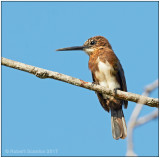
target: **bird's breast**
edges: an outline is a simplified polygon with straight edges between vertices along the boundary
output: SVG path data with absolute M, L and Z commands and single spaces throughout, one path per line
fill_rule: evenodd
M 115 71 L 112 65 L 109 65 L 111 64 L 107 61 L 105 61 L 105 63 L 99 60 L 99 57 L 97 60 L 98 68 L 96 72 L 95 70 L 95 76 L 97 79 L 100 85 L 111 89 L 120 88 L 120 85 L 116 79 L 115 72 L 113 71 Z

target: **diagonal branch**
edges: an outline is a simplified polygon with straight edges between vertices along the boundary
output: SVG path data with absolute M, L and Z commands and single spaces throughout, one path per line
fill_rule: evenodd
M 158 110 L 155 111 L 150 114 L 140 118 L 140 119 L 137 120 L 138 117 L 142 109 L 143 105 L 144 101 L 145 102 L 143 99 L 139 101 L 136 105 L 136 106 L 133 111 L 128 124 L 128 132 L 127 147 L 127 151 L 126 156 L 138 156 L 134 153 L 133 146 L 133 133 L 134 127 L 139 126 L 137 125 L 141 125 L 149 121 L 154 119 L 154 118 L 158 117 Z M 146 96 L 150 96 L 149 95 L 152 91 L 158 87 L 158 80 L 155 81 L 147 86 L 146 86 L 144 91 L 142 95 Z
M 123 92 L 125 91 L 106 89 L 105 87 L 88 82 L 69 76 L 56 72 L 55 72 L 40 68 L 29 65 L 15 61 L 5 58 L 2 57 L 1 64 L 6 66 L 9 67 L 27 72 L 31 73 L 31 74 L 35 75 L 40 78 L 50 78 L 58 80 L 74 85 L 88 89 L 101 93 L 109 95 L 123 100 L 127 100 L 129 101 L 142 103 L 151 107 L 159 107 L 159 101 L 157 98 L 153 98 L 147 97 L 140 95 L 128 92 Z
M 149 114 L 145 116 L 139 118 L 135 123 L 135 127 L 139 126 L 148 122 L 152 120 L 157 118 L 158 116 L 158 110 L 157 109 L 155 110 Z

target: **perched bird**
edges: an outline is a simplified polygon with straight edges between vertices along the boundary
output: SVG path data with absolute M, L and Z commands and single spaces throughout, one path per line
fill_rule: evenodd
M 102 36 L 97 36 L 89 38 L 86 42 L 85 42 L 83 46 L 78 46 L 65 48 L 57 49 L 57 51 L 84 50 L 89 56 L 89 69 L 91 70 L 94 83 L 98 84 L 107 88 L 116 90 L 118 89 L 123 91 L 127 91 L 127 89 L 125 77 L 124 72 L 119 60 L 113 51 L 113 50 L 110 44 L 107 39 Z M 112 135 L 115 140 L 120 139 L 118 138 L 124 139 L 127 135 L 127 131 L 126 124 L 124 116 L 122 109 L 122 104 L 127 109 L 128 101 L 121 100 L 105 94 L 97 93 L 98 98 L 103 108 L 107 111 L 111 111 L 111 117 Z

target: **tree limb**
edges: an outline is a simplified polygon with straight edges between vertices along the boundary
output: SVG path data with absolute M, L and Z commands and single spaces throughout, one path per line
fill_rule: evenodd
M 157 109 L 155 110 L 149 114 L 145 116 L 141 117 L 136 121 L 135 126 L 136 127 L 146 123 L 152 120 L 157 118 L 158 116 L 158 110 Z
M 74 85 L 88 89 L 101 93 L 109 95 L 123 100 L 127 100 L 129 101 L 142 103 L 143 100 L 143 104 L 147 105 L 151 107 L 159 107 L 159 101 L 157 98 L 153 98 L 147 97 L 140 95 L 128 92 L 125 92 L 120 90 L 116 90 L 106 89 L 105 87 L 88 82 L 69 76 L 56 72 L 55 72 L 40 68 L 29 65 L 15 61 L 5 58 L 2 57 L 1 64 L 6 66 L 9 67 L 27 72 L 31 73 L 31 74 L 35 75 L 40 78 L 50 78 L 58 80 Z
M 137 120 L 138 117 L 142 109 L 143 105 L 145 101 L 142 99 L 140 99 L 133 111 L 128 124 L 128 132 L 127 147 L 127 151 L 126 156 L 138 156 L 134 153 L 133 146 L 133 131 L 135 126 L 141 125 L 157 117 L 158 115 L 158 110 L 157 110 L 152 113 Z M 158 80 L 156 80 L 145 88 L 143 93 L 142 94 L 142 95 L 146 96 L 150 96 L 149 95 L 154 89 L 158 87 Z

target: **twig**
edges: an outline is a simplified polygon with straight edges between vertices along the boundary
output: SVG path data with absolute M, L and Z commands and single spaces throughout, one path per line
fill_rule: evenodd
M 136 127 L 146 123 L 152 120 L 157 118 L 158 116 L 158 111 L 156 108 L 156 110 L 147 115 L 140 118 L 136 121 L 135 126 Z
M 143 104 L 147 105 L 151 107 L 157 107 L 159 106 L 159 102 L 157 98 L 153 98 L 147 97 L 132 93 L 128 92 L 123 92 L 125 91 L 106 89 L 106 88 L 99 85 L 94 84 L 89 82 L 86 82 L 82 80 L 69 76 L 55 72 L 40 68 L 29 65 L 15 61 L 8 59 L 2 57 L 1 64 L 9 67 L 27 72 L 28 72 L 35 75 L 40 78 L 50 78 L 58 80 L 81 87 L 95 91 L 101 93 L 109 95 L 119 99 L 131 101 L 136 102 L 140 101 L 138 102 L 142 103 L 143 100 Z
M 151 117 L 153 120 L 153 114 L 151 114 L 142 118 L 140 118 L 137 122 L 137 119 L 142 109 L 143 105 L 145 101 L 144 101 L 142 97 L 142 100 L 139 101 L 134 109 L 130 118 L 130 120 L 128 124 L 128 133 L 127 148 L 127 152 L 126 156 L 138 156 L 134 153 L 133 146 L 133 130 L 135 126 L 139 124 L 139 125 L 142 124 L 142 120 L 144 124 L 145 122 L 146 124 L 146 122 L 151 120 Z M 142 95 L 146 96 L 150 96 L 149 95 L 154 89 L 158 87 L 158 80 L 157 80 L 151 84 L 147 86 L 146 87 Z M 148 120 L 143 120 L 146 119 Z

